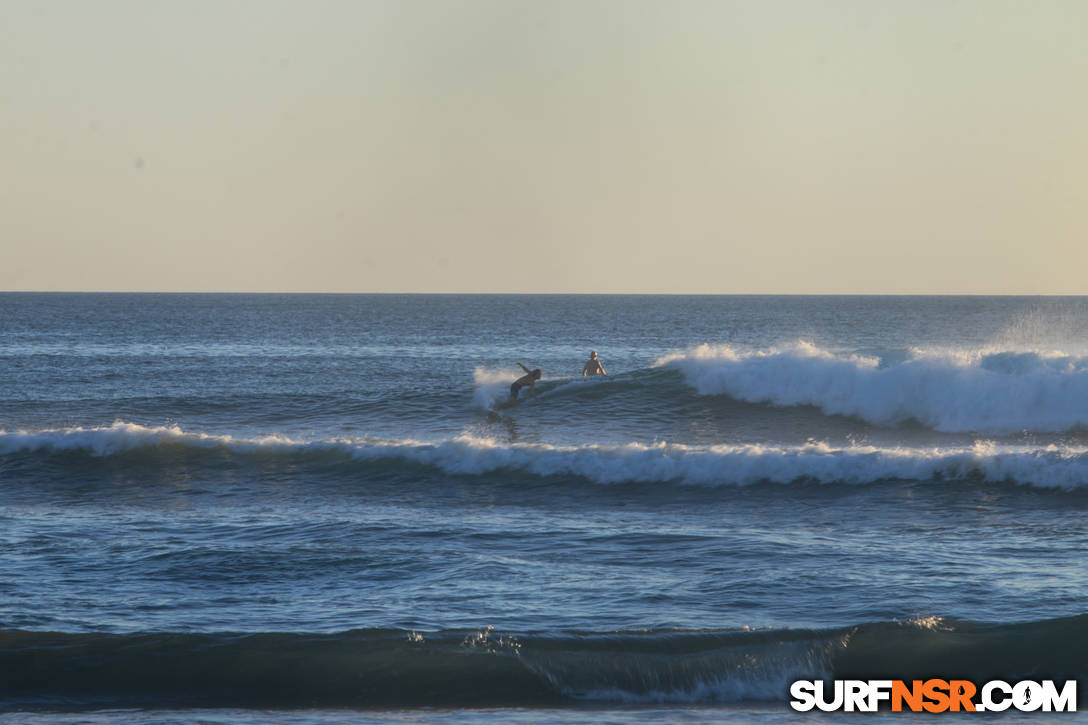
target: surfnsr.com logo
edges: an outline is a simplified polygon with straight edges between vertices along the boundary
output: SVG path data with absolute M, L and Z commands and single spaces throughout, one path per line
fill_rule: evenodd
M 875 712 L 886 706 L 893 712 L 998 712 L 1012 709 L 1024 712 L 1076 712 L 1077 680 L 1068 680 L 1059 688 L 1053 680 L 1008 682 L 994 679 L 979 686 L 968 680 L 927 679 L 922 680 L 835 680 L 829 689 L 822 680 L 800 680 L 793 682 L 790 688 L 790 706 L 797 711 L 807 712 L 815 708 L 822 711 Z

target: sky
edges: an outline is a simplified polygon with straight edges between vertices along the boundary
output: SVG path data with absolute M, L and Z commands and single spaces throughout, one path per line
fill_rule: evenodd
M 78 291 L 963 294 L 1084 294 L 1088 292 L 1088 5 L 1080 0 L 761 0 L 700 2 L 461 0 L 0 0 L 0 290 Z

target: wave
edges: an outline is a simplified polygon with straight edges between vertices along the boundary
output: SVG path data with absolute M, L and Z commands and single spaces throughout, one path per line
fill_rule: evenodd
M 301 441 L 282 436 L 250 438 L 187 432 L 175 426 L 154 428 L 119 421 L 108 427 L 0 432 L 0 456 L 59 456 L 75 454 L 98 457 L 175 455 L 245 457 L 271 457 L 299 463 L 315 458 L 398 466 L 428 466 L 452 475 L 479 475 L 511 471 L 539 477 L 568 476 L 603 484 L 640 483 L 674 483 L 704 486 L 743 486 L 762 483 L 866 484 L 887 481 L 981 480 L 1069 490 L 1088 489 L 1088 447 L 1056 446 L 1035 447 L 978 442 L 970 446 L 924 448 L 863 445 L 834 446 L 818 441 L 790 447 L 757 444 L 700 446 L 663 443 L 648 444 L 559 446 L 546 444 L 508 443 L 465 435 L 436 442 L 347 438 Z
M 815 406 L 825 413 L 852 416 L 880 425 L 894 425 L 913 420 L 941 432 L 1013 433 L 1018 431 L 1061 432 L 1088 425 L 1088 358 L 1053 352 L 1025 351 L 941 351 L 911 350 L 898 355 L 879 356 L 837 353 L 803 342 L 759 351 L 745 351 L 726 345 L 703 345 L 659 359 L 654 365 L 680 371 L 689 385 L 702 395 L 726 395 L 744 401 L 785 406 Z
M 551 376 L 538 382 L 536 389 L 539 396 L 551 400 L 571 400 L 582 406 L 588 400 L 601 399 L 610 394 L 636 392 L 636 393 L 659 392 L 670 398 L 686 389 L 678 386 L 675 390 L 669 388 L 669 381 L 652 370 L 637 370 L 616 376 Z M 498 370 L 481 367 L 475 367 L 473 376 L 474 388 L 471 407 L 481 410 L 490 410 L 496 403 L 508 400 L 510 384 L 525 373 L 520 370 Z
M 489 628 L 476 631 L 417 632 L 401 630 L 357 630 L 335 634 L 267 633 L 243 634 L 197 634 L 177 633 L 85 634 L 0 630 L 0 708 L 67 705 L 72 706 L 328 707 L 566 705 L 590 702 L 688 702 L 785 701 L 789 683 L 797 679 L 853 678 L 904 679 L 938 677 L 976 680 L 1084 679 L 1088 674 L 1088 614 L 1075 617 L 1014 624 L 985 624 L 929 617 L 903 622 L 880 622 L 827 630 L 646 631 L 602 633 L 500 634 Z

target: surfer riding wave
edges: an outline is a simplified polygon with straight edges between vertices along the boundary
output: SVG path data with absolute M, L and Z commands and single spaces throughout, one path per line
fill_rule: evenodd
M 541 378 L 542 372 L 540 368 L 531 370 L 521 363 L 516 363 L 524 370 L 526 374 L 519 378 L 510 385 L 510 396 L 508 400 L 495 406 L 494 410 L 498 411 L 514 405 L 517 401 L 521 388 L 528 386 L 530 395 L 539 403 L 539 399 L 535 392 L 535 382 Z

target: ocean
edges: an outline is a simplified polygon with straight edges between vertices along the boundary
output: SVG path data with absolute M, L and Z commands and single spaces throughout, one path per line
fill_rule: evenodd
M 56 294 L 4 293 L 0 306 L 0 723 L 301 722 L 853 722 L 858 715 L 792 712 L 789 684 L 798 679 L 1075 679 L 1088 691 L 1088 298 L 997 297 Z M 544 371 L 535 391 L 496 416 L 488 407 L 506 398 L 520 363 Z M 591 349 L 598 352 L 607 376 L 580 376 Z M 982 719 L 1042 722 L 1048 715 L 1007 713 Z M 887 713 L 873 721 L 915 719 Z

